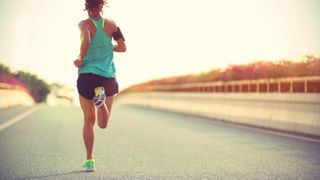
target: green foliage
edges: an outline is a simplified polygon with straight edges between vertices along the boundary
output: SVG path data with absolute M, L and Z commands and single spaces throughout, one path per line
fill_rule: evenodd
M 43 102 L 45 101 L 47 96 L 50 92 L 50 86 L 43 80 L 39 78 L 35 75 L 27 72 L 19 71 L 15 73 L 12 73 L 6 65 L 0 64 L 0 75 L 8 77 L 3 79 L 11 79 L 11 81 L 5 83 L 16 83 L 12 85 L 24 85 L 29 88 L 30 93 L 33 97 L 36 102 Z M 13 78 L 17 79 L 14 81 L 12 81 L 12 77 Z
M 41 102 L 45 101 L 47 96 L 50 92 L 50 86 L 43 80 L 38 78 L 37 76 L 30 73 L 25 72 L 21 71 L 18 71 L 15 75 L 19 80 L 27 84 L 28 84 L 30 91 L 31 94 L 34 98 L 36 102 Z
M 0 74 L 12 75 L 12 74 L 9 68 L 6 66 L 2 64 L 0 64 Z

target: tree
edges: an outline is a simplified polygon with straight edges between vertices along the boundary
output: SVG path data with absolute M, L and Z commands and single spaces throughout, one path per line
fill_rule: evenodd
M 45 101 L 47 96 L 50 92 L 50 86 L 43 80 L 38 78 L 37 76 L 30 73 L 25 72 L 21 71 L 19 71 L 15 74 L 16 78 L 25 83 L 28 84 L 31 95 L 33 96 L 36 102 L 41 102 Z

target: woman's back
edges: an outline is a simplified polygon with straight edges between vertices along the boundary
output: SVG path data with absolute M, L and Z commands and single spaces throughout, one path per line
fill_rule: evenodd
M 91 18 L 83 22 L 85 26 L 86 26 L 90 34 L 91 42 L 90 40 L 90 45 L 87 52 L 85 57 L 84 57 L 82 66 L 78 70 L 79 74 L 87 73 L 91 73 L 99 75 L 106 77 L 114 77 L 116 72 L 115 66 L 113 60 L 113 53 L 112 36 L 109 35 L 110 32 L 112 32 L 112 25 L 109 21 L 102 18 L 96 19 Z

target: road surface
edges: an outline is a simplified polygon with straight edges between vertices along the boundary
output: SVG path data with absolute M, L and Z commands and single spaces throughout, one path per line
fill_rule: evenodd
M 248 128 L 240 126 L 197 117 L 158 111 L 132 106 L 115 104 L 109 126 L 106 130 L 99 129 L 96 125 L 95 132 L 95 140 L 94 153 L 96 161 L 96 173 L 84 173 L 81 163 L 85 156 L 85 151 L 82 139 L 82 113 L 79 107 L 52 107 L 45 105 L 39 105 L 35 112 L 12 125 L 0 131 L 0 179 L 124 179 L 320 179 L 320 142 L 303 140 L 275 134 L 252 128 Z M 0 110 L 0 125 L 26 111 L 32 107 L 19 107 L 4 110 Z

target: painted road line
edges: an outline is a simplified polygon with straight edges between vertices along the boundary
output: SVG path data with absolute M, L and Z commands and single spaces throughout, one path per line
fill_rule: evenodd
M 0 132 L 5 129 L 24 119 L 33 113 L 38 109 L 38 106 L 36 106 L 30 109 L 31 110 L 26 111 L 19 115 L 9 120 L 8 120 L 0 125 Z

